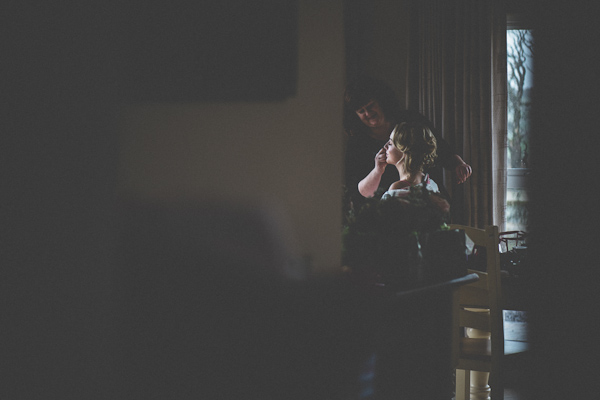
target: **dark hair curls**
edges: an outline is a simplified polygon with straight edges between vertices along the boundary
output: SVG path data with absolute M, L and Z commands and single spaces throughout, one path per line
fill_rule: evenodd
M 361 75 L 347 85 L 344 95 L 344 119 L 343 124 L 347 135 L 368 134 L 368 129 L 360 120 L 356 113 L 357 110 L 372 100 L 377 101 L 386 119 L 394 124 L 398 121 L 399 103 L 398 99 L 392 88 L 383 81 L 369 76 Z

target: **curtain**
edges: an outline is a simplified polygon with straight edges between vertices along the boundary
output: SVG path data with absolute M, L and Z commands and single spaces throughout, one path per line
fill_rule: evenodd
M 473 169 L 471 177 L 461 185 L 456 184 L 453 171 L 444 171 L 443 183 L 451 197 L 453 222 L 482 228 L 492 223 L 504 227 L 506 180 L 506 17 L 503 1 L 485 0 L 412 0 L 411 5 L 411 20 L 407 78 L 407 107 L 421 112 L 433 122 L 438 132 Z

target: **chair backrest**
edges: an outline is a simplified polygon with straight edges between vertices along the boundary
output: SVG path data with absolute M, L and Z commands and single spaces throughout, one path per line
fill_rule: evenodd
M 491 340 L 491 363 L 495 364 L 494 358 L 498 363 L 504 352 L 504 344 L 500 265 L 499 242 L 499 231 L 497 226 L 493 225 L 487 226 L 483 229 L 453 224 L 449 228 L 463 231 L 474 244 L 481 248 L 485 248 L 486 258 L 486 272 L 468 270 L 469 273 L 476 273 L 480 276 L 478 281 L 461 287 L 455 292 L 454 323 L 455 327 L 454 334 L 459 336 L 459 328 L 468 327 L 490 332 Z M 459 362 L 460 350 L 458 345 L 453 347 L 453 357 L 456 366 Z M 489 313 L 479 312 L 473 312 L 474 309 L 489 310 Z M 460 343 L 460 338 L 456 336 L 454 343 Z

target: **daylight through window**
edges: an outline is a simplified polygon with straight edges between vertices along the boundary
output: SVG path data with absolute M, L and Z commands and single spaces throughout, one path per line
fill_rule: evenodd
M 508 142 L 507 151 L 507 166 L 506 227 L 508 231 L 518 230 L 527 232 L 528 216 L 528 192 L 529 162 L 531 151 L 529 138 L 530 126 L 530 116 L 534 50 L 531 31 L 522 29 L 508 29 L 507 34 L 507 89 L 508 93 L 507 110 L 507 138 Z

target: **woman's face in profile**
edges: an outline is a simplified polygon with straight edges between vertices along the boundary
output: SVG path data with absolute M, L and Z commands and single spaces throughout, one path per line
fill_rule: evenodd
M 396 164 L 402 160 L 404 156 L 404 153 L 397 148 L 393 143 L 392 138 L 394 131 L 393 131 L 388 142 L 386 143 L 384 147 L 386 148 L 386 162 L 389 164 Z
M 359 118 L 363 124 L 370 128 L 376 128 L 384 125 L 386 121 L 385 116 L 379 104 L 376 100 L 372 100 L 357 110 L 356 109 L 356 113 Z

